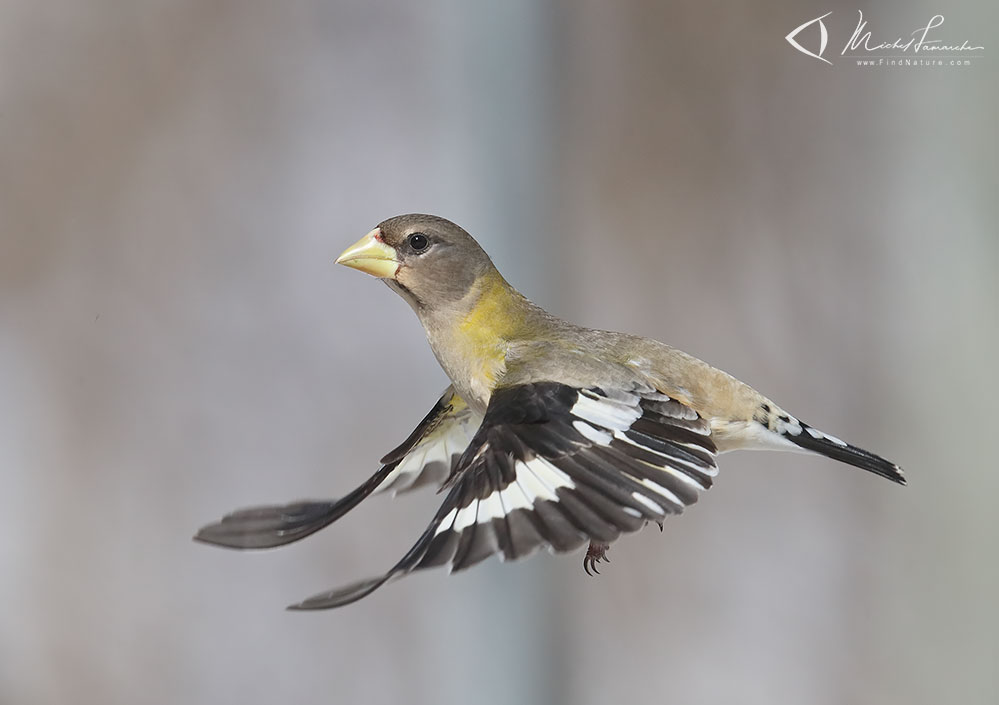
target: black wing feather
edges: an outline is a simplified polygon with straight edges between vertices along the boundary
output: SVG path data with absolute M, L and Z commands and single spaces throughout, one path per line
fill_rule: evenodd
M 386 582 L 415 570 L 448 564 L 452 571 L 465 569 L 496 553 L 506 561 L 523 557 L 544 546 L 557 553 L 574 550 L 590 541 L 609 542 L 651 520 L 659 522 L 697 500 L 697 490 L 709 488 L 716 470 L 709 425 L 689 408 L 645 385 L 625 390 L 579 389 L 556 383 L 534 383 L 499 389 L 493 395 L 481 425 L 442 487 L 449 490 L 432 523 L 405 557 L 385 575 L 310 598 L 294 608 L 315 609 L 339 606 L 361 598 Z
M 328 526 L 343 516 L 374 492 L 395 487 L 408 456 L 425 441 L 429 444 L 435 439 L 427 440 L 445 421 L 453 424 L 474 423 L 475 419 L 461 399 L 449 388 L 404 442 L 385 456 L 378 471 L 347 495 L 339 499 L 321 500 L 305 500 L 283 505 L 266 505 L 237 510 L 227 515 L 217 522 L 201 528 L 193 538 L 198 541 L 232 549 L 258 549 L 282 546 L 302 539 Z M 443 476 L 433 465 L 441 461 L 433 461 L 414 468 L 410 474 L 416 476 L 405 490 Z M 455 456 L 447 461 L 454 462 L 458 460 Z M 460 421 L 455 413 L 461 413 Z
M 300 540 L 324 528 L 343 516 L 371 494 L 394 469 L 398 461 L 383 467 L 361 485 L 340 500 L 301 501 L 285 505 L 261 506 L 238 510 L 227 515 L 218 522 L 201 528 L 193 538 L 198 541 L 222 547 L 237 549 L 260 549 L 281 546 Z

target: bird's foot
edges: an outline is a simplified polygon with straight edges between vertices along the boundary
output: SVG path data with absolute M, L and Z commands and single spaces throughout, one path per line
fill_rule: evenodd
M 599 562 L 610 562 L 606 555 L 607 551 L 609 550 L 610 544 L 606 543 L 590 542 L 589 546 L 583 560 L 584 571 L 589 575 L 600 574 L 596 567 Z

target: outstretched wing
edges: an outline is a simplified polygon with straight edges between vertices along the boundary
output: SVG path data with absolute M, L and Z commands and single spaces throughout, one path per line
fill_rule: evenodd
M 375 492 L 390 490 L 397 494 L 432 484 L 440 485 L 451 472 L 461 455 L 468 446 L 482 421 L 482 415 L 474 411 L 449 387 L 434 408 L 407 439 L 398 447 L 383 457 L 380 461 L 387 466 L 392 465 L 393 469 L 376 488 Z
M 559 553 L 575 549 L 590 541 L 608 542 L 642 527 L 648 521 L 660 521 L 697 501 L 698 493 L 709 488 L 717 471 L 709 424 L 690 408 L 646 385 L 627 389 L 579 389 L 547 381 L 499 389 L 493 395 L 481 425 L 444 486 L 451 488 L 433 521 L 410 551 L 387 574 L 309 598 L 293 609 L 320 609 L 340 606 L 362 598 L 387 581 L 418 569 L 448 564 L 452 571 L 467 568 L 496 553 L 504 560 L 524 557 L 542 546 Z
M 337 500 L 306 500 L 284 505 L 270 505 L 237 510 L 216 523 L 204 527 L 194 536 L 195 540 L 230 548 L 243 549 L 276 547 L 302 539 L 329 525 L 344 515 L 371 494 L 390 489 L 401 493 L 429 483 L 442 483 L 469 443 L 482 417 L 476 413 L 449 387 L 434 407 L 405 441 L 381 460 L 383 464 L 376 473 L 347 495 Z

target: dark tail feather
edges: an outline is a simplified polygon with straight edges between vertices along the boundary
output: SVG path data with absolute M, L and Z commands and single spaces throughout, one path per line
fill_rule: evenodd
M 257 549 L 277 547 L 300 540 L 326 527 L 347 513 L 373 492 L 396 466 L 398 462 L 385 465 L 363 484 L 341 499 L 325 501 L 301 501 L 285 505 L 261 506 L 238 510 L 231 513 L 218 522 L 204 527 L 194 536 L 194 540 L 233 549 Z
M 783 433 L 785 438 L 802 448 L 871 472 L 902 485 L 907 484 L 903 471 L 899 466 L 881 457 L 863 449 L 849 444 L 800 422 L 802 431 L 797 436 L 787 432 Z

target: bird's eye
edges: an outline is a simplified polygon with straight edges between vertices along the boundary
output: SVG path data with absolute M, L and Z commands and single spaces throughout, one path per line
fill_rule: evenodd
M 427 237 L 421 233 L 414 233 L 409 236 L 408 243 L 413 250 L 418 253 L 422 252 L 428 248 L 430 243 Z

